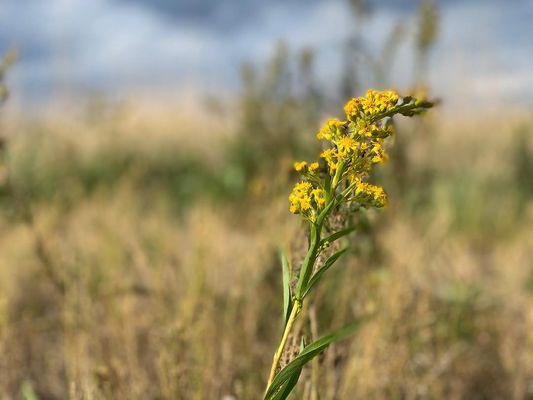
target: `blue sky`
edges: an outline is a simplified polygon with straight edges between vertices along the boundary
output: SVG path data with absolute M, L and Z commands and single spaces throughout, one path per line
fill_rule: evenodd
M 317 78 L 325 85 L 337 80 L 341 62 L 340 51 L 352 28 L 353 20 L 345 0 L 19 0 L 2 0 L 0 11 L 0 51 L 16 47 L 21 55 L 8 77 L 15 103 L 26 105 L 45 105 L 63 90 L 73 93 L 102 93 L 113 97 L 133 91 L 178 94 L 191 88 L 209 94 L 230 94 L 239 89 L 239 65 L 244 61 L 253 61 L 259 65 L 269 59 L 278 40 L 284 39 L 292 51 L 311 46 L 317 53 Z M 505 104 L 529 106 L 533 104 L 533 0 L 437 0 L 441 15 L 439 41 L 431 56 L 430 80 L 436 93 L 446 101 L 462 106 L 490 107 Z M 398 19 L 402 18 L 412 38 L 417 0 L 375 0 L 373 14 L 361 27 L 366 45 L 377 51 Z M 412 45 L 408 39 L 401 47 L 396 60 L 392 80 L 394 86 L 408 86 L 411 81 Z

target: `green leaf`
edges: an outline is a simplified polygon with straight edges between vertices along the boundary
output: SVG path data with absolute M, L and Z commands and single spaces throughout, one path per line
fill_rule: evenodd
M 288 258 L 282 249 L 280 249 L 280 254 L 282 267 L 283 277 L 283 302 L 284 324 L 286 325 L 288 319 L 292 309 L 291 299 L 290 280 L 290 270 Z
M 286 381 L 282 385 L 279 391 L 272 397 L 268 400 L 282 400 L 287 399 L 296 385 L 298 381 L 301 374 L 302 368 L 297 369 L 293 375 Z
M 341 257 L 349 248 L 347 247 L 335 253 L 328 258 L 322 267 L 318 269 L 309 281 L 306 289 L 303 294 L 302 299 L 306 297 L 307 294 L 311 289 L 320 279 L 323 274 Z
M 337 232 L 325 238 L 321 241 L 321 245 L 323 245 L 327 243 L 331 243 L 343 237 L 348 235 L 356 230 L 357 228 L 356 226 L 352 226 Z
M 272 399 L 273 400 L 285 399 L 289 396 L 293 389 L 296 385 L 301 374 L 302 368 L 298 369 L 300 370 L 295 371 L 291 378 L 284 383 L 282 387 L 278 392 Z M 300 354 L 305 348 L 305 335 L 302 335 L 300 346 Z
M 265 400 L 285 400 L 291 392 L 287 392 L 287 388 L 292 389 L 296 383 L 291 386 L 295 379 L 297 380 L 304 365 L 323 352 L 331 343 L 342 340 L 352 335 L 360 327 L 362 320 L 359 320 L 328 335 L 321 338 L 308 346 L 292 361 L 286 366 L 275 376 L 264 397 Z

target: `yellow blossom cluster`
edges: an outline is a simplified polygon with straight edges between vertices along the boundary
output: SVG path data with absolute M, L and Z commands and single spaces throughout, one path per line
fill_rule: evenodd
M 313 174 L 317 171 L 319 167 L 319 163 L 318 162 L 314 162 L 310 164 L 309 164 L 305 161 L 294 162 L 294 168 L 297 172 L 304 173 L 309 173 Z
M 400 97 L 395 91 L 384 91 L 368 90 L 365 97 L 354 98 L 347 102 L 344 108 L 345 112 L 349 120 L 355 120 L 361 116 L 361 114 L 368 117 L 377 115 L 377 114 L 386 112 L 392 109 L 397 104 Z
M 319 131 L 317 135 L 317 139 L 321 140 L 323 139 L 327 140 L 332 141 L 339 137 L 343 136 L 343 131 L 347 122 L 346 121 L 342 121 L 335 119 L 329 119 L 323 127 Z
M 386 193 L 382 187 L 370 184 L 361 180 L 360 178 L 356 178 L 355 181 L 354 200 L 361 204 L 368 206 L 372 206 L 378 208 L 384 207 L 387 203 L 387 197 Z
M 389 118 L 397 114 L 409 116 L 421 113 L 431 106 L 430 102 L 417 100 L 411 97 L 402 98 L 394 91 L 384 91 L 368 90 L 365 96 L 349 100 L 344 107 L 346 120 L 329 119 L 317 134 L 317 139 L 329 142 L 329 146 L 319 155 L 325 166 L 324 174 L 319 174 L 319 162 L 308 163 L 304 161 L 296 162 L 293 167 L 307 180 L 297 183 L 289 197 L 290 212 L 300 214 L 311 220 L 331 201 L 336 201 L 337 195 L 342 194 L 341 202 L 356 202 L 363 207 L 383 207 L 387 201 L 386 194 L 383 188 L 367 183 L 373 164 L 384 163 L 388 157 L 382 142 L 394 132 Z M 342 188 L 342 192 L 337 191 Z
M 290 208 L 290 212 L 296 214 L 301 214 L 314 221 L 316 215 L 316 211 L 321 209 L 325 203 L 324 189 L 314 187 L 310 182 L 301 181 L 295 185 L 292 192 L 289 197 Z

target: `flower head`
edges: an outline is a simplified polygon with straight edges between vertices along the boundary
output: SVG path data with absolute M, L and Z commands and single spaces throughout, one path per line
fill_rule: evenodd
M 317 134 L 317 139 L 321 140 L 325 139 L 331 141 L 341 136 L 345 127 L 346 121 L 341 121 L 337 119 L 329 119 L 325 124 L 319 131 Z
M 295 162 L 293 166 L 294 166 L 294 168 L 297 172 L 301 172 L 305 170 L 307 167 L 307 162 L 303 161 L 299 161 L 301 162 Z
M 371 151 L 371 161 L 374 163 L 383 163 L 388 160 L 388 156 L 383 147 L 380 143 L 376 143 L 375 142 Z
M 335 148 L 329 148 L 321 153 L 319 157 L 323 158 L 327 165 L 330 172 L 330 174 L 334 174 L 337 168 L 338 158 L 337 149 Z
M 308 219 L 313 220 L 318 212 L 322 209 L 325 204 L 325 193 L 323 189 L 314 186 L 309 182 L 301 181 L 295 185 L 289 197 L 289 209 L 291 213 L 304 215 Z
M 301 214 L 305 213 L 310 210 L 311 206 L 311 199 L 310 195 L 311 193 L 312 187 L 311 183 L 302 181 L 298 183 L 294 186 L 293 190 L 289 197 L 290 207 L 290 212 L 296 214 Z
M 346 202 L 355 202 L 364 207 L 384 207 L 388 201 L 384 188 L 367 183 L 373 164 L 384 163 L 388 157 L 383 144 L 385 139 L 393 134 L 392 126 L 389 122 L 394 115 L 399 114 L 409 116 L 422 113 L 432 105 L 428 100 L 420 101 L 410 97 L 400 98 L 396 91 L 384 91 L 368 90 L 365 96 L 351 99 L 345 105 L 346 120 L 329 119 L 317 134 L 317 139 L 327 141 L 330 145 L 319 155 L 325 162 L 328 171 L 325 177 L 318 174 L 319 162 L 308 163 L 304 161 L 294 163 L 294 167 L 305 179 L 296 184 L 289 198 L 290 211 L 296 214 L 301 214 L 312 222 L 321 210 L 331 201 Z
M 355 183 L 354 200 L 361 204 L 362 206 L 367 208 L 372 206 L 378 208 L 384 207 L 387 203 L 387 198 L 386 193 L 382 187 L 370 184 L 361 180 L 362 179 L 357 179 Z
M 337 147 L 338 151 L 338 159 L 345 159 L 353 155 L 357 151 L 359 143 L 354 139 L 348 136 L 344 136 L 336 142 Z
M 394 91 L 385 91 L 367 90 L 365 97 L 354 98 L 346 103 L 344 110 L 349 120 L 354 121 L 363 116 L 369 117 L 376 116 L 391 110 L 398 103 L 399 95 Z

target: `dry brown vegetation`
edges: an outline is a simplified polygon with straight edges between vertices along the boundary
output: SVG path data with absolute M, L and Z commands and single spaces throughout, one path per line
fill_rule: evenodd
M 226 153 L 232 124 L 207 126 L 188 116 L 153 117 L 125 110 L 101 118 L 7 124 L 11 133 L 2 161 L 9 174 L 3 181 L 0 233 L 0 398 L 151 399 L 255 399 L 261 396 L 273 349 L 278 339 L 281 308 L 277 244 L 293 242 L 293 257 L 298 257 L 297 235 L 299 220 L 287 213 L 286 195 L 292 178 L 283 154 L 276 169 L 260 169 L 241 186 L 232 180 L 241 167 Z M 523 116 L 457 121 L 440 115 L 426 119 L 423 124 L 401 125 L 398 134 L 407 138 L 407 188 L 395 186 L 394 161 L 386 166 L 382 179 L 391 192 L 391 207 L 370 217 L 372 224 L 352 239 L 353 255 L 345 259 L 315 296 L 313 330 L 323 333 L 372 309 L 374 315 L 352 340 L 331 347 L 320 359 L 323 373 L 317 382 L 306 370 L 296 398 L 349 399 L 533 399 L 533 205 L 531 201 L 531 150 L 518 133 L 530 121 Z

